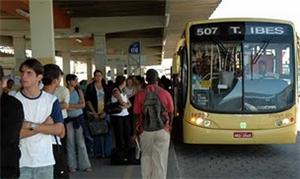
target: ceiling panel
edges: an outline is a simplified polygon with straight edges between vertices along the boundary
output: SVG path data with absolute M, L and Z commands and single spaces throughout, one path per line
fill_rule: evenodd
M 125 1 L 109 0 L 111 1 L 99 0 L 87 0 L 83 1 L 69 0 L 54 0 L 54 4 L 60 7 L 65 10 L 70 17 L 103 17 L 126 16 L 139 16 L 164 15 L 165 11 L 165 0 L 143 0 Z

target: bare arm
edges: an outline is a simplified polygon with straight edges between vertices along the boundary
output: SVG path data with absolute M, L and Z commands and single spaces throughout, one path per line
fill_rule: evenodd
M 60 136 L 58 137 L 63 138 L 65 134 L 64 127 L 63 123 L 55 123 L 53 124 L 41 124 L 37 125 L 37 127 L 33 130 L 34 132 L 46 134 Z
M 86 102 L 86 103 L 88 107 L 91 111 L 93 113 L 97 113 L 92 105 L 93 104 L 89 101 Z
M 121 105 L 122 106 L 126 108 L 130 108 L 131 106 L 131 104 L 129 100 L 127 101 L 129 102 L 124 102 L 121 96 L 121 94 L 119 90 L 114 90 L 113 93 L 113 95 L 118 101 Z
M 68 109 L 69 108 L 69 104 L 65 102 L 60 102 L 60 105 L 61 109 Z
M 21 138 L 26 138 L 34 135 L 38 133 L 34 131 L 33 131 L 28 128 L 22 128 L 20 132 L 20 138 L 23 139 Z
M 65 131 L 63 123 L 54 123 L 52 118 L 50 117 L 48 117 L 44 122 L 40 124 L 36 124 L 36 126 L 33 130 L 29 128 L 31 127 L 29 126 L 33 123 L 32 122 L 24 121 L 23 126 L 20 133 L 20 138 L 24 138 L 32 136 L 38 133 L 40 133 L 52 135 L 56 135 L 60 137 L 61 138 L 63 138 L 65 134 Z
M 31 122 L 25 121 L 24 120 L 20 133 L 20 138 L 25 138 L 30 137 L 38 133 L 37 131 L 31 130 L 30 131 L 30 126 Z M 50 116 L 42 123 L 45 124 L 53 124 L 53 121 L 51 117 Z
M 98 114 L 92 105 L 93 104 L 89 101 L 86 102 L 86 103 L 88 107 L 91 111 L 95 119 L 97 119 L 99 117 Z

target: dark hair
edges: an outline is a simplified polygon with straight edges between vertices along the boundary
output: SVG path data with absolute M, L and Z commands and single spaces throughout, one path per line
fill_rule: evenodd
M 158 81 L 158 72 L 157 71 L 153 69 L 149 69 L 148 71 L 147 69 L 146 76 L 146 80 L 148 83 L 149 84 L 153 84 Z
M 66 80 L 67 82 L 77 79 L 77 76 L 73 74 L 69 74 L 67 75 L 66 76 Z
M 138 83 L 142 85 L 143 89 L 145 86 L 145 81 L 144 77 L 140 76 L 142 75 L 139 75 L 135 76 L 136 81 L 138 81 Z
M 37 75 L 43 75 L 44 71 L 44 67 L 43 66 L 37 59 L 33 58 L 28 58 L 20 65 L 19 70 L 21 72 L 23 67 L 25 66 L 32 69 L 36 74 Z
M 0 79 L 1 81 L 4 75 L 3 69 L 1 65 L 0 68 Z
M 87 80 L 81 80 L 79 83 L 79 85 L 87 85 Z
M 44 65 L 44 73 L 42 81 L 44 85 L 50 85 L 53 81 L 53 80 L 57 79 L 63 74 L 62 71 L 58 65 L 54 64 L 46 64 L 48 65 Z
M 123 76 L 120 75 L 116 77 L 115 86 L 117 87 L 121 85 L 121 84 L 127 79 Z
M 101 71 L 97 69 L 96 69 L 93 74 L 93 76 L 97 75 L 95 74 L 99 72 L 100 73 L 102 74 L 100 75 L 103 75 L 102 71 Z
M 145 81 L 144 77 L 140 76 L 142 75 L 138 75 L 134 77 L 136 78 L 135 79 L 140 83 L 144 83 Z
M 8 79 L 7 81 L 7 85 L 9 83 L 13 83 L 14 85 L 14 80 L 12 79 Z
M 134 81 L 134 80 L 133 76 L 128 76 L 127 80 L 126 78 L 126 82 L 127 84 L 130 79 L 133 83 Z

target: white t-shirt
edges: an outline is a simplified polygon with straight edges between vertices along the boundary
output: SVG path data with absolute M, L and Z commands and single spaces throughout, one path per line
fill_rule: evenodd
M 59 100 L 59 102 L 63 102 L 69 104 L 70 99 L 70 95 L 69 91 L 66 87 L 62 86 L 58 86 L 54 93 L 54 94 Z M 62 109 L 62 114 L 64 119 L 68 117 L 67 111 L 66 109 Z
M 129 113 L 127 109 L 128 108 L 123 108 L 121 112 L 116 114 L 111 114 L 114 116 L 125 116 L 129 115 Z M 126 95 L 122 93 L 121 94 L 122 99 L 126 104 L 128 101 L 127 95 Z M 113 97 L 112 95 L 111 102 L 114 103 L 118 101 L 114 96 Z
M 45 166 L 54 165 L 55 161 L 53 156 L 52 145 L 52 135 L 48 135 L 39 133 L 34 135 L 20 140 L 19 148 L 21 149 L 20 167 L 41 167 Z M 54 102 L 58 99 L 54 96 L 41 90 L 41 94 L 35 98 L 29 98 L 20 92 L 17 93 L 15 97 L 22 103 L 25 116 L 25 121 L 28 121 L 36 123 L 43 123 L 51 114 L 52 109 Z

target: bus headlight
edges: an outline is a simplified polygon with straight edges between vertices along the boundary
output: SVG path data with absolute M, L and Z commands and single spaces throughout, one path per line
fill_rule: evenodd
M 200 126 L 202 124 L 203 120 L 203 118 L 199 117 L 197 118 L 195 123 Z
M 207 118 L 209 115 L 208 113 L 204 112 L 202 113 L 192 113 L 192 114 L 189 120 L 187 121 L 190 123 L 196 126 L 210 128 L 216 128 L 216 126 L 213 121 L 212 121 Z
M 295 120 L 292 118 L 288 119 L 290 118 L 285 118 L 283 119 L 279 119 L 275 121 L 275 126 L 278 127 L 284 126 L 289 124 L 293 122 Z
M 290 123 L 290 120 L 287 118 L 286 118 L 282 120 L 283 125 L 286 125 Z
M 275 122 L 275 126 L 278 127 L 282 126 L 282 121 L 280 120 L 276 120 Z
M 211 121 L 207 120 L 204 120 L 203 124 L 205 127 L 209 127 L 211 125 Z

